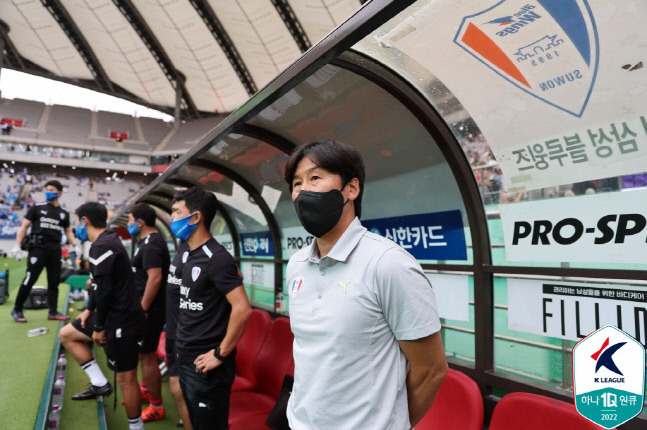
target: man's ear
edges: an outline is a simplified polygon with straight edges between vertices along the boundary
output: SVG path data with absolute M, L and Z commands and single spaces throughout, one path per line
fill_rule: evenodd
M 203 219 L 203 215 L 200 211 L 196 211 L 196 212 L 192 218 L 197 218 L 197 221 L 194 223 L 192 224 L 199 224 L 201 223 Z
M 353 178 L 346 184 L 347 195 L 350 200 L 353 201 L 359 196 L 360 190 L 359 182 L 358 178 Z

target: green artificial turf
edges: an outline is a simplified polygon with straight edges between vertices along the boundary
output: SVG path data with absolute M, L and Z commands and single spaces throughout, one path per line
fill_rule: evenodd
M 59 321 L 47 321 L 48 309 L 25 310 L 25 316 L 29 322 L 22 324 L 15 323 L 10 314 L 17 292 L 17 288 L 25 275 L 26 261 L 17 262 L 10 258 L 2 258 L 0 262 L 0 270 L 9 269 L 9 284 L 10 298 L 0 306 L 0 344 L 2 348 L 0 355 L 0 429 L 32 429 L 35 424 L 44 384 L 47 375 Z M 41 336 L 30 338 L 27 335 L 28 330 L 36 327 L 49 327 L 49 333 Z M 66 286 L 60 286 L 59 307 L 63 307 L 67 290 Z M 45 285 L 45 270 L 35 285 Z
M 18 262 L 11 258 L 1 258 L 0 263 L 0 272 L 9 269 L 9 285 L 10 297 L 0 308 L 0 429 L 11 429 L 30 430 L 34 428 L 57 333 L 59 321 L 47 321 L 48 309 L 28 310 L 23 311 L 28 322 L 23 324 L 14 323 L 10 313 L 20 284 L 24 278 L 26 267 L 25 260 Z M 61 415 L 61 428 L 68 430 L 83 430 L 99 428 L 96 400 L 78 401 L 71 401 L 71 395 L 88 387 L 89 380 L 78 364 L 67 354 L 68 365 L 65 379 L 66 383 L 65 398 Z M 168 377 L 163 377 L 162 393 L 167 416 L 165 420 L 145 424 L 147 429 L 178 429 L 175 425 L 179 418 L 168 385 Z M 104 399 L 107 427 L 112 430 L 129 429 L 124 407 L 121 403 L 122 396 L 119 390 L 117 408 L 113 411 L 113 395 Z M 113 373 L 107 368 L 103 348 L 95 348 L 96 357 L 107 378 L 113 383 Z M 49 327 L 49 332 L 45 335 L 31 338 L 27 337 L 27 330 L 39 327 Z M 59 288 L 59 310 L 63 310 L 67 297 L 68 285 L 62 284 Z M 78 307 L 83 306 L 82 302 L 69 303 L 72 318 L 79 314 Z M 35 285 L 46 286 L 46 273 L 44 269 Z
M 166 412 L 166 419 L 145 424 L 146 429 L 166 430 L 177 429 L 176 424 L 179 419 L 175 403 L 169 389 L 168 380 L 168 376 L 164 376 L 162 382 L 162 394 L 164 405 Z M 104 399 L 106 406 L 106 415 L 107 427 L 112 430 L 115 429 L 128 429 L 128 422 L 124 406 L 120 403 L 123 397 L 119 390 L 116 410 L 113 410 L 113 398 L 114 394 Z M 106 376 L 113 384 L 113 373 L 107 369 L 105 355 L 102 349 L 95 352 L 97 360 L 103 369 Z M 148 407 L 148 403 L 144 403 L 143 408 Z M 141 383 L 141 372 L 138 377 Z

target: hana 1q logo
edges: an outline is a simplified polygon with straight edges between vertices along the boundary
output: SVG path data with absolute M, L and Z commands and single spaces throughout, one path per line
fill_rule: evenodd
M 573 390 L 576 409 L 582 416 L 607 429 L 615 428 L 638 415 L 643 409 L 645 382 L 645 350 L 642 344 L 629 335 L 615 327 L 608 325 L 594 332 L 576 344 L 573 349 Z
M 490 8 L 464 18 L 455 37 L 454 42 L 499 75 L 520 89 L 546 103 L 577 117 L 581 117 L 588 102 L 596 77 L 599 58 L 599 47 L 596 25 L 587 0 L 533 0 L 529 1 L 503 0 Z

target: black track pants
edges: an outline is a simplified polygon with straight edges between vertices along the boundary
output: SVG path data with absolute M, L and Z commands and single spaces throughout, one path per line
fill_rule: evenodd
M 21 311 L 26 300 L 34 284 L 42 272 L 43 268 L 47 269 L 48 291 L 48 299 L 49 313 L 53 314 L 57 312 L 58 288 L 60 282 L 61 264 L 61 248 L 50 249 L 35 247 L 29 251 L 27 259 L 27 271 L 24 279 L 20 286 L 15 302 L 15 309 Z

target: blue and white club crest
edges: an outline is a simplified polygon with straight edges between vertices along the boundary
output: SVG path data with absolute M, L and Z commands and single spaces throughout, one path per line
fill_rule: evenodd
M 60 219 L 63 220 L 64 220 L 65 216 L 65 215 L 64 213 L 60 213 Z
M 290 287 L 289 290 L 291 298 L 293 302 L 295 301 L 298 294 L 299 293 L 304 281 L 302 277 L 296 277 L 292 282 Z
M 503 0 L 489 8 L 475 13 L 464 18 L 455 37 L 454 42 L 511 84 L 544 102 L 577 117 L 581 117 L 587 105 L 597 75 L 599 56 L 599 45 L 596 25 L 587 0 Z
M 193 267 L 191 272 L 192 280 L 195 282 L 199 276 L 201 272 L 201 268 L 199 267 Z

